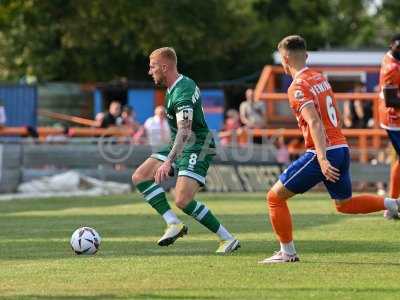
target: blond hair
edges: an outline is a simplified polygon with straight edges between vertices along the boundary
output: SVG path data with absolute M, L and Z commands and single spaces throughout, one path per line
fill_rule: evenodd
M 170 61 L 172 64 L 176 66 L 177 64 L 177 56 L 175 50 L 171 47 L 163 47 L 155 50 L 150 54 L 149 58 L 160 56 L 160 57 Z

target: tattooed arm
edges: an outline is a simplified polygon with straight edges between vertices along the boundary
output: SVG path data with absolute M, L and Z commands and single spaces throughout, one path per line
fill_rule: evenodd
M 177 125 L 177 132 L 172 149 L 171 150 L 166 161 L 160 166 L 156 172 L 155 177 L 156 184 L 165 180 L 170 173 L 171 168 L 173 163 L 176 159 L 182 152 L 186 143 L 187 143 L 192 135 L 193 108 L 186 108 L 176 113 Z
M 192 128 L 192 120 L 190 119 L 184 119 L 180 121 L 179 121 L 177 125 L 177 132 L 175 140 L 172 148 L 168 156 L 168 160 L 172 161 L 171 162 L 175 161 L 177 157 L 181 154 L 186 143 L 190 138 L 192 133 L 191 126 Z

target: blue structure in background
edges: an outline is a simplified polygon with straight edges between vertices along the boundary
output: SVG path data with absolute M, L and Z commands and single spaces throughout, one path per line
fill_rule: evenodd
M 366 87 L 368 92 L 375 92 L 375 88 L 379 83 L 379 73 L 367 73 L 366 78 Z
M 128 89 L 128 105 L 134 109 L 136 113 L 136 118 L 139 123 L 142 124 L 150 117 L 154 115 L 155 101 L 155 90 L 145 89 Z
M 127 105 L 131 106 L 135 110 L 136 114 L 136 118 L 142 125 L 148 117 L 153 116 L 154 112 L 155 95 L 155 91 L 151 89 L 128 89 L 127 94 Z M 104 107 L 104 98 L 101 90 L 97 89 L 94 92 L 94 117 L 99 113 L 107 110 L 107 107 Z
M 202 98 L 202 102 L 207 123 L 210 129 L 217 131 L 221 129 L 223 122 L 224 105 L 225 101 L 223 90 L 215 89 L 206 89 L 201 91 Z M 135 110 L 137 119 L 139 123 L 143 124 L 147 118 L 153 116 L 156 100 L 155 89 L 128 89 L 127 94 L 127 104 Z M 104 98 L 100 89 L 96 89 L 94 92 L 94 117 L 100 112 L 104 111 L 107 109 L 104 105 Z
M 287 90 L 292 82 L 292 77 L 286 74 L 283 74 L 281 80 L 282 91 L 280 92 L 286 93 L 287 91 Z
M 5 108 L 6 116 L 6 125 L 15 127 L 22 126 L 28 126 L 36 127 L 37 123 L 37 87 L 28 85 L 0 85 L 0 100 L 3 104 Z
M 201 91 L 202 103 L 205 115 L 205 118 L 208 126 L 211 130 L 220 131 L 223 125 L 224 117 L 224 105 L 225 101 L 224 94 L 223 90 L 215 89 L 205 89 Z
M 97 88 L 94 92 L 94 113 L 93 118 L 95 118 L 97 114 L 103 111 L 103 97 L 101 91 L 98 89 Z

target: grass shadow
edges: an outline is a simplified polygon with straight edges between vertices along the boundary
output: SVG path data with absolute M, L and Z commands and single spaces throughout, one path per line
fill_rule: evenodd
M 217 255 L 213 252 L 217 249 L 217 240 L 211 240 L 202 241 L 184 238 L 177 241 L 173 246 L 167 247 L 159 247 L 155 241 L 117 241 L 103 242 L 98 253 L 93 256 L 77 256 L 71 251 L 68 241 L 55 241 L 50 243 L 46 241 L 27 241 L 14 243 L 12 247 L 7 247 L 7 244 L 0 244 L 0 260 L 26 260 L 55 259 L 60 260 L 75 257 L 79 259 L 94 259 L 99 256 L 103 259 L 114 258 L 155 257 L 176 257 L 199 256 L 207 257 Z M 296 247 L 302 255 L 309 254 L 329 254 L 344 255 L 353 253 L 361 255 L 375 253 L 398 253 L 398 243 L 384 243 L 369 241 L 349 241 L 327 240 L 302 240 L 297 242 Z M 260 259 L 267 256 L 271 255 L 277 246 L 276 241 L 253 241 L 241 240 L 242 246 L 240 250 L 232 254 L 234 256 L 259 256 Z M 312 261 L 306 261 L 306 263 L 325 263 Z M 376 261 L 364 262 L 365 263 L 378 264 Z M 345 260 L 332 263 L 341 263 L 346 264 Z
M 390 299 L 397 299 L 396 295 L 400 292 L 400 288 L 373 288 L 351 287 L 347 288 L 343 287 L 317 287 L 313 288 L 291 287 L 286 287 L 282 294 L 282 288 L 260 287 L 256 290 L 253 288 L 242 288 L 238 287 L 220 288 L 215 291 L 216 296 L 210 295 L 201 295 L 197 296 L 191 295 L 185 295 L 183 290 L 178 293 L 174 290 L 159 292 L 162 294 L 146 293 L 131 294 L 126 296 L 105 295 L 87 296 L 83 295 L 73 296 L 24 295 L 18 296 L 0 296 L 0 299 L 15 300 L 37 300 L 41 299 L 50 300 L 65 300 L 69 299 L 76 300 L 80 299 L 85 300 L 98 300 L 113 299 L 117 300 L 132 299 L 151 299 L 158 300 L 163 299 L 167 300 L 176 299 L 194 300 L 203 299 L 243 299 L 244 294 L 249 297 L 244 299 L 280 299 L 288 297 L 292 299 L 300 298 L 303 299 L 313 298 L 322 299 L 328 297 L 328 299 L 334 299 L 351 296 L 349 298 L 363 299 L 359 297 L 366 297 L 370 299 L 374 296 L 390 297 Z M 220 298 L 221 293 L 227 297 Z M 213 290 L 208 290 L 208 293 L 214 293 Z
M 49 295 L 18 295 L 14 296 L 0 296 L 0 300 L 2 299 L 7 300 L 39 300 L 47 299 L 62 300 L 98 300 L 117 299 L 115 300 L 124 299 L 133 299 L 131 298 L 112 295 L 97 295 L 95 296 L 77 295 L 66 296 L 58 295 L 53 296 Z
M 165 295 L 153 294 L 147 293 L 149 294 L 139 294 L 132 296 L 125 296 L 105 295 L 87 296 L 83 295 L 73 296 L 60 296 L 34 295 L 12 296 L 0 296 L 0 300 L 2 299 L 7 300 L 64 300 L 104 300 L 113 299 L 117 300 L 140 299 L 163 299 L 168 300 L 172 299 L 193 300 L 202 299 L 206 300 L 211 299 L 221 299 L 216 296 L 190 296 L 171 294 Z
M 43 211 L 62 210 L 70 208 L 86 208 L 124 205 L 133 204 L 140 204 L 144 202 L 140 199 L 140 195 L 133 193 L 128 195 L 105 196 L 87 197 L 56 197 L 40 199 L 23 199 L 8 201 L 0 201 L 0 213 L 11 213 L 35 211 Z
M 47 239 L 52 238 L 58 239 L 63 238 L 69 238 L 73 231 L 80 226 L 88 226 L 96 228 L 103 237 L 122 237 L 126 238 L 133 237 L 145 237 L 162 234 L 165 224 L 160 216 L 155 213 L 151 215 L 99 215 L 95 214 L 91 215 L 64 215 L 42 216 L 21 215 L 15 216 L 12 215 L 0 216 L 0 239 L 11 239 L 15 240 L 28 238 L 32 239 L 39 238 Z M 217 216 L 228 229 L 235 234 L 248 233 L 256 233 L 263 234 L 271 232 L 271 226 L 265 214 L 243 214 L 239 215 L 221 214 Z M 344 219 L 349 217 L 338 215 L 314 214 L 301 214 L 293 216 L 296 230 L 321 226 L 337 223 Z M 182 219 L 189 227 L 190 233 L 198 234 L 207 233 L 207 229 L 188 216 L 184 215 Z
M 139 193 L 136 192 L 125 195 L 97 196 L 89 197 L 63 197 L 20 199 L 9 201 L 0 201 L 0 213 L 10 213 L 36 211 L 41 211 L 62 210 L 70 208 L 86 208 L 110 206 L 144 204 L 144 199 Z M 249 199 L 249 196 L 245 194 L 226 193 L 220 194 L 204 193 L 200 193 L 199 197 L 205 200 L 206 204 L 208 201 L 221 202 L 226 202 L 228 196 L 229 202 L 236 201 L 241 201 L 244 199 Z M 250 197 L 251 201 L 259 201 L 263 204 L 265 200 L 263 194 L 257 194 L 257 192 L 255 197 Z M 172 205 L 172 196 L 167 192 L 167 197 Z

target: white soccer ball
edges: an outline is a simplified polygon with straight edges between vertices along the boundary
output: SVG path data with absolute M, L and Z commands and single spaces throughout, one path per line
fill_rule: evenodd
M 81 255 L 81 254 L 86 255 L 90 255 L 94 254 L 98 251 L 101 241 L 101 237 L 95 229 L 88 227 L 81 227 L 74 231 L 71 237 L 70 243 L 73 250 L 76 254 Z

